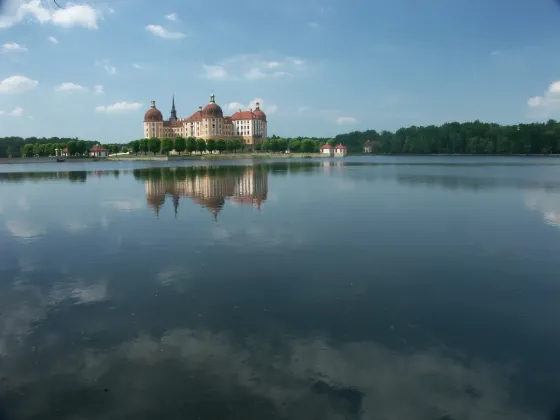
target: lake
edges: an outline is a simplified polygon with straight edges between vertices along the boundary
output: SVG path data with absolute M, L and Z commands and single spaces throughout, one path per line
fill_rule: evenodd
M 0 174 L 0 420 L 37 419 L 181 419 L 410 420 L 551 419 L 560 402 L 560 159 L 483 157 L 362 157 L 340 160 L 222 161 L 201 167 L 202 162 L 116 162 L 1 165 Z

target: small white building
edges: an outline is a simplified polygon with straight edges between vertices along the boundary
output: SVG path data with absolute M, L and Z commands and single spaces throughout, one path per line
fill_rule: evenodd
M 92 147 L 89 152 L 89 156 L 92 157 L 107 157 L 108 155 L 108 149 L 105 148 L 98 144 Z
M 373 144 L 370 140 L 366 140 L 363 145 L 363 153 L 372 153 L 373 148 Z
M 324 144 L 324 145 L 320 147 L 320 153 L 327 156 L 332 157 L 334 156 L 334 149 L 331 145 L 327 144 Z
M 341 144 L 338 144 L 334 149 L 334 156 L 337 157 L 345 157 L 347 154 L 347 147 Z

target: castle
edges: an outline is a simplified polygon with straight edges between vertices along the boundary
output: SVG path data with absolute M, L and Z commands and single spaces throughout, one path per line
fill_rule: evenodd
M 162 113 L 157 109 L 155 101 L 151 101 L 151 108 L 145 113 L 143 126 L 145 138 L 155 137 L 161 139 L 168 137 L 172 138 L 177 136 L 201 138 L 205 140 L 212 139 L 221 139 L 228 140 L 239 139 L 243 144 L 252 145 L 263 142 L 267 137 L 267 121 L 265 113 L 260 108 L 260 104 L 256 102 L 256 108 L 245 111 L 240 110 L 229 117 L 223 115 L 222 109 L 215 101 L 215 97 L 212 93 L 209 104 L 204 107 L 200 106 L 189 118 L 177 118 L 174 96 L 169 120 L 164 120 Z

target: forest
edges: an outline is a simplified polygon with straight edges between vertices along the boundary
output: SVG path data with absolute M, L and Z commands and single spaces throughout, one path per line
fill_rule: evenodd
M 295 152 L 318 152 L 321 145 L 327 142 L 333 145 L 341 143 L 347 147 L 350 153 L 362 153 L 364 141 L 370 140 L 373 144 L 372 153 L 379 154 L 560 154 L 560 122 L 550 120 L 545 123 L 536 123 L 512 125 L 502 125 L 478 121 L 461 123 L 456 122 L 448 123 L 438 126 L 414 126 L 399 129 L 394 132 L 384 130 L 380 132 L 375 130 L 357 131 L 338 135 L 334 138 L 301 137 L 291 138 L 283 138 L 273 135 L 264 142 L 253 147 L 242 144 L 239 140 L 227 141 L 222 139 L 205 141 L 200 139 L 178 137 L 173 139 L 149 139 L 135 140 L 125 144 L 101 144 L 112 153 L 130 150 L 135 153 L 166 153 L 173 149 L 189 153 L 194 151 L 213 150 L 235 152 L 239 150 L 250 149 L 277 152 L 288 150 Z M 54 154 L 54 148 L 70 147 L 71 154 L 84 152 L 98 142 L 80 140 L 76 138 L 37 138 L 5 137 L 0 139 L 0 157 L 28 155 L 48 156 Z

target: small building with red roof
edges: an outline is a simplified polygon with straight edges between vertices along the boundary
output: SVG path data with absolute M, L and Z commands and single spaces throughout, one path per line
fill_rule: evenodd
M 345 157 L 347 154 L 347 147 L 341 144 L 338 144 L 334 149 L 334 156 L 337 157 Z
M 320 153 L 324 155 L 332 157 L 333 155 L 334 157 L 334 148 L 330 145 L 327 143 L 320 147 Z
M 107 149 L 98 144 L 92 147 L 89 152 L 89 156 L 92 157 L 107 157 L 109 153 Z

